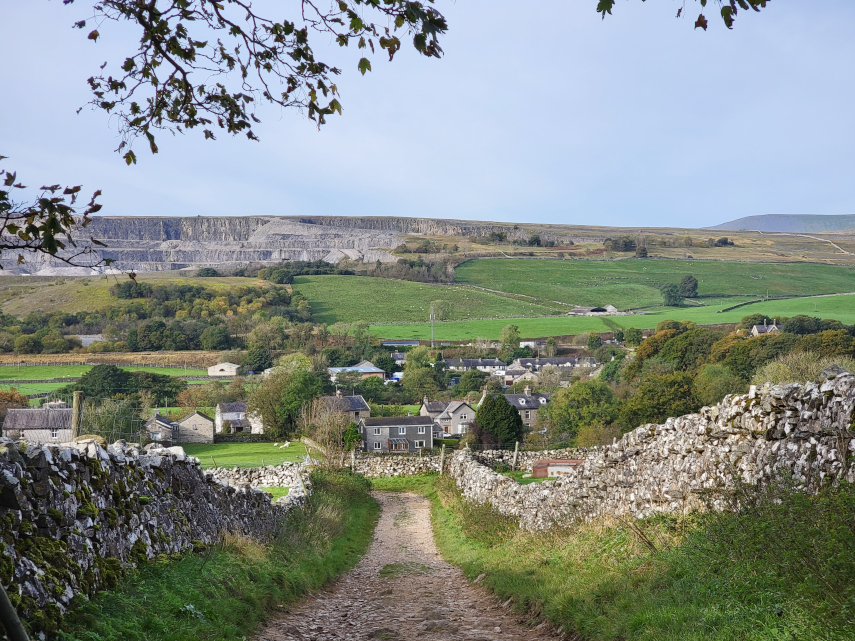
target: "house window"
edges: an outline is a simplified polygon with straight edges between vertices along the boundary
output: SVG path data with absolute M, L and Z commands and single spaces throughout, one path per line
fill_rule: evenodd
M 381 448 L 381 443 L 379 442 L 374 442 L 373 447 L 374 450 L 380 450 Z
M 357 418 L 360 416 L 360 412 L 359 411 L 355 411 L 354 413 L 354 417 Z
M 55 439 L 58 438 L 58 431 L 59 431 L 57 427 L 52 427 L 51 430 L 51 438 Z
M 423 440 L 418 440 L 414 442 L 415 448 L 424 448 L 425 446 L 425 441 Z
M 379 428 L 374 428 L 374 435 L 380 435 L 381 433 L 381 429 Z
M 460 425 L 459 428 L 459 433 L 461 434 L 465 434 L 467 430 L 467 425 Z
M 399 427 L 398 430 L 398 434 L 401 435 L 405 435 L 406 433 L 406 427 Z
M 425 433 L 426 428 L 424 426 L 420 426 L 419 428 L 418 426 L 418 434 L 425 434 L 426 432 Z
M 525 413 L 525 419 L 529 419 L 531 418 L 530 414 L 532 413 L 528 410 L 526 410 Z
M 460 416 L 460 420 L 462 421 L 466 421 L 468 417 L 467 416 L 466 414 L 461 414 Z

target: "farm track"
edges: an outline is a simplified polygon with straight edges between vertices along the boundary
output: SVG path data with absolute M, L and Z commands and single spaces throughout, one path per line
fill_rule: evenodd
M 433 641 L 545 641 L 558 638 L 543 623 L 536 630 L 523 626 L 512 613 L 484 590 L 466 580 L 460 570 L 441 559 L 432 536 L 429 500 L 409 494 L 380 492 L 373 495 L 381 503 L 382 511 L 370 550 L 355 568 L 327 590 L 306 600 L 287 613 L 273 620 L 255 637 L 255 641 L 353 641 L 372 640 L 405 641 L 427 639 Z

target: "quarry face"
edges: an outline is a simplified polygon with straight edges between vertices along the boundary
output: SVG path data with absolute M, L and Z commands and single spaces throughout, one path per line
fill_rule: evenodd
M 201 267 L 234 268 L 254 263 L 276 264 L 285 261 L 309 261 L 320 260 L 336 263 L 345 258 L 363 262 L 395 262 L 391 250 L 403 241 L 395 231 L 351 226 L 333 226 L 303 222 L 299 219 L 270 216 L 243 216 L 234 217 L 94 217 L 83 233 L 74 234 L 79 246 L 92 237 L 106 244 L 98 250 L 101 256 L 115 261 L 111 267 L 123 271 L 147 272 Z M 65 275 L 87 275 L 104 272 L 104 268 L 71 267 L 58 259 L 32 254 L 27 256 L 24 264 L 17 264 L 17 256 L 2 260 L 3 269 L 0 274 Z M 353 226 L 361 219 L 347 219 L 340 222 Z M 64 251 L 61 256 L 70 256 L 74 252 Z

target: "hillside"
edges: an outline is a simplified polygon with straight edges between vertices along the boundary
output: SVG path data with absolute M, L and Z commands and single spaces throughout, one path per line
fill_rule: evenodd
M 749 216 L 708 228 L 715 230 L 741 231 L 788 232 L 794 233 L 827 232 L 855 229 L 855 215 L 800 215 L 766 214 L 768 215 Z

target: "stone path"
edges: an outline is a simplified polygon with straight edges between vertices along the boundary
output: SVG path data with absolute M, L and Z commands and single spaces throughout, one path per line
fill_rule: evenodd
M 255 637 L 255 641 L 404 641 L 412 640 L 449 641 L 546 641 L 557 638 L 542 625 L 533 630 L 521 626 L 507 609 L 484 590 L 469 582 L 458 568 L 444 561 L 439 555 L 432 536 L 429 501 L 416 495 L 395 493 L 374 493 L 383 508 L 369 552 L 354 569 L 324 592 L 307 599 L 282 616 L 273 620 Z

